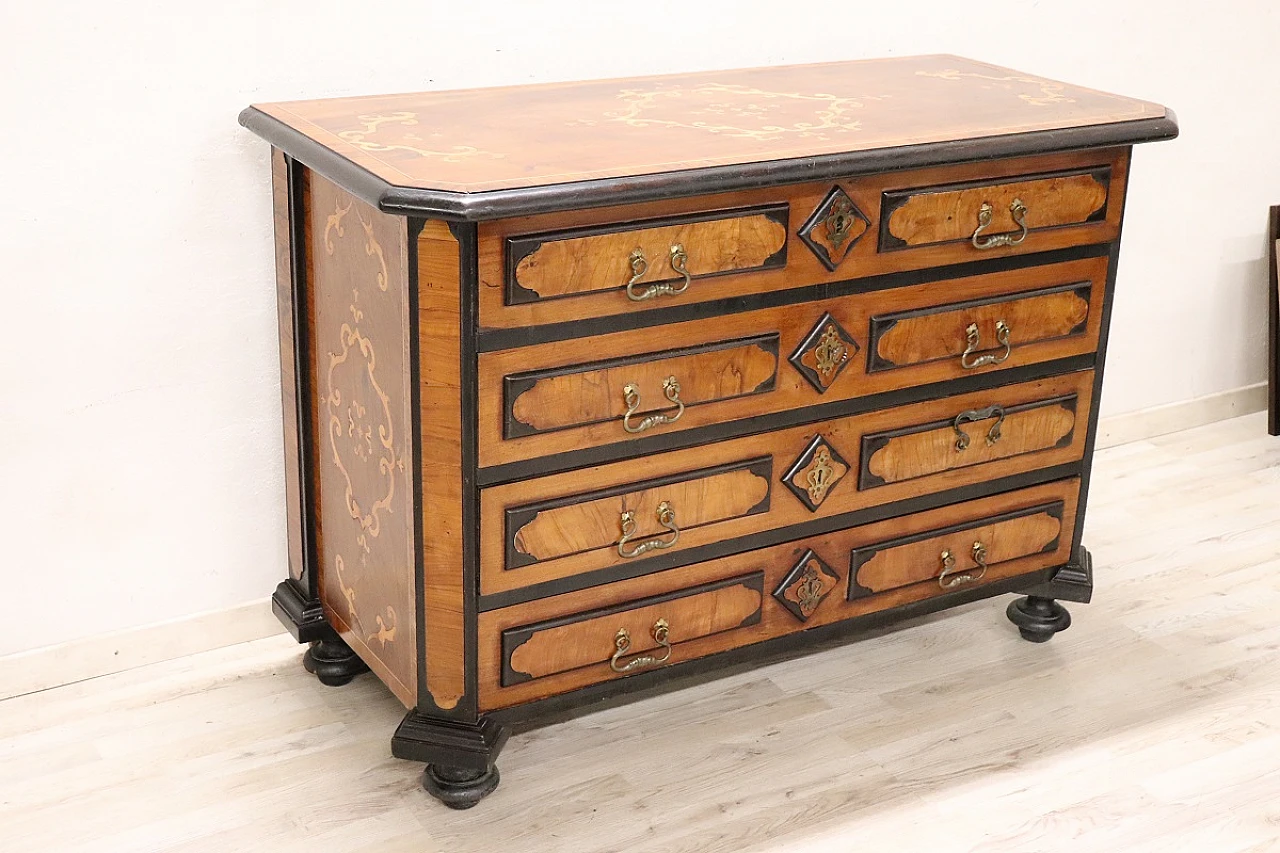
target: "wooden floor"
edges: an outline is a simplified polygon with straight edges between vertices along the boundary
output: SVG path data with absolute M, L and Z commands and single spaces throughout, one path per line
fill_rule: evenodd
M 389 758 L 389 739 L 403 709 L 371 676 L 340 689 L 324 688 L 300 669 L 300 648 L 282 636 L 0 702 L 0 851 L 219 851 L 577 853 L 798 850 L 885 851 L 1193 851 L 1197 853 L 1280 850 L 1280 440 L 1266 436 L 1264 416 L 1255 415 L 1105 452 L 1098 457 L 1086 541 L 1095 555 L 1096 603 L 1072 608 L 1076 625 L 1045 646 L 1022 642 L 1003 615 L 1007 596 L 929 617 L 847 644 L 513 736 L 500 761 L 504 781 L 495 794 L 470 812 L 449 812 L 418 789 L 419 766 Z

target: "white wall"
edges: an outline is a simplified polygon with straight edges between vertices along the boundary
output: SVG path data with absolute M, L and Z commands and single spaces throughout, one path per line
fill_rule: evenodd
M 1062 2 L 918 0 L 914 3 L 658 2 L 355 2 L 228 0 L 216 4 L 7 2 L 0 9 L 0 151 L 5 197 L 0 229 L 5 321 L 0 340 L 0 541 L 4 542 L 0 655 L 266 596 L 285 570 L 267 146 L 236 125 L 236 114 L 248 102 L 939 52 L 955 53 L 1169 104 L 1181 118 L 1183 137 L 1137 150 L 1103 414 L 1119 413 L 1242 386 L 1264 378 L 1264 223 L 1267 204 L 1278 201 L 1275 6 L 1258 0 L 1189 16 L 1165 2 Z

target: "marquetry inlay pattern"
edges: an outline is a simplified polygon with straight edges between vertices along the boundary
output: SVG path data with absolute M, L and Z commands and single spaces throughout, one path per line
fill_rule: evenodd
M 798 236 L 829 270 L 835 270 L 870 227 L 870 220 L 854 203 L 843 189 L 835 186 L 815 210 L 799 231 Z
M 816 512 L 831 491 L 849 471 L 849 466 L 842 456 L 820 435 L 814 438 L 784 477 L 785 486 L 812 511 Z
M 859 346 L 849 333 L 828 313 L 824 314 L 789 358 L 790 362 L 819 393 L 824 393 L 835 381 L 859 350 Z
M 811 549 L 807 549 L 800 559 L 783 579 L 773 593 L 775 599 L 801 622 L 807 621 L 823 601 L 840 583 L 840 576 Z

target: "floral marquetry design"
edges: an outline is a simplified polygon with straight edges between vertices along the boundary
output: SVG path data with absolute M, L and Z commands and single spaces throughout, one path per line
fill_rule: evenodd
M 829 313 L 825 313 L 789 358 L 790 362 L 819 393 L 824 393 L 835 381 L 859 350 L 858 344 Z
M 784 484 L 811 511 L 816 512 L 832 490 L 850 470 L 844 458 L 819 434 L 810 443 L 806 449 L 784 476 Z
M 840 583 L 840 576 L 810 548 L 803 555 L 799 561 L 783 579 L 773 594 L 776 600 L 801 622 L 807 621 L 822 602 Z
M 840 187 L 835 186 L 797 233 L 799 237 L 829 270 L 835 270 L 870 227 L 870 220 Z

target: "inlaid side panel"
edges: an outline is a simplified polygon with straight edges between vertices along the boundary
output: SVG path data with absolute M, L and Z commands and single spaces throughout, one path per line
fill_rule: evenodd
M 345 640 L 408 708 L 416 705 L 417 679 L 415 592 L 412 426 L 408 328 L 407 253 L 405 221 L 379 213 L 315 174 L 311 179 L 310 261 L 315 299 L 314 329 L 317 360 L 314 397 L 319 416 L 318 449 L 321 498 L 320 593 L 327 617 Z
M 463 560 L 463 480 L 461 384 L 460 245 L 443 221 L 426 222 L 418 239 L 418 311 L 421 415 L 423 560 L 426 692 L 440 709 L 452 710 L 466 694 L 465 671 Z

